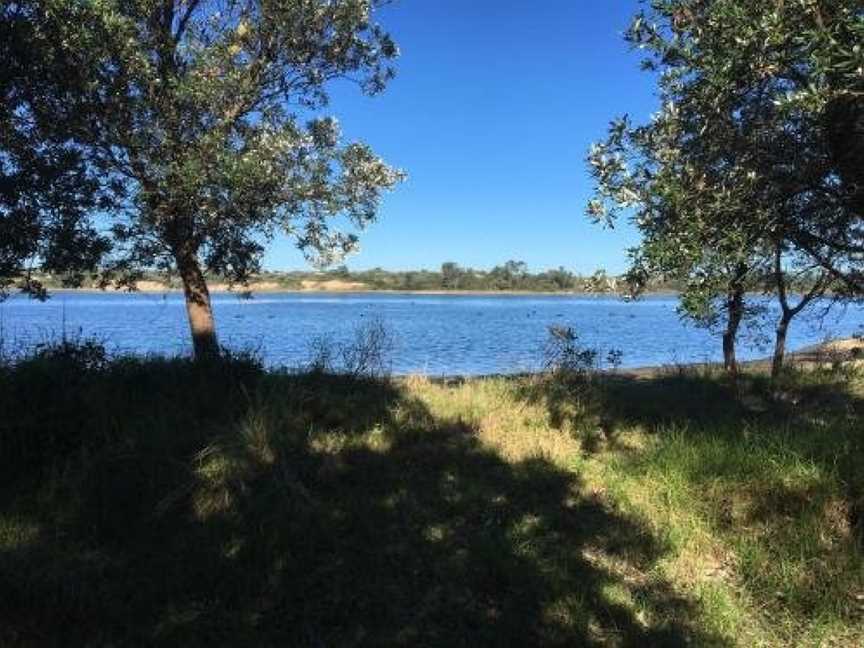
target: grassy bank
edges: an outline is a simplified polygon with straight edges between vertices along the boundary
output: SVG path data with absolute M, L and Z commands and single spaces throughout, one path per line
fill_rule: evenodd
M 264 372 L 250 359 L 234 358 L 199 366 L 182 359 L 105 359 L 97 347 L 51 348 L 40 356 L 2 369 L 0 402 L 0 645 L 290 645 L 307 646 L 454 645 L 771 646 L 864 645 L 864 455 L 862 382 L 850 365 L 790 373 L 780 388 L 751 375 L 738 398 L 717 374 L 683 370 L 651 377 L 529 378 L 434 382 L 421 378 L 390 380 Z

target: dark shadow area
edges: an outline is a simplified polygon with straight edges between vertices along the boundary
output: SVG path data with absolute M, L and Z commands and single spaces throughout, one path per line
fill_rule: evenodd
M 73 361 L 46 358 L 4 373 L 2 393 L 2 468 L 7 471 L 0 494 L 3 527 L 0 531 L 0 644 L 9 645 L 209 645 L 316 646 L 600 645 L 641 646 L 726 645 L 698 628 L 698 612 L 661 580 L 644 575 L 666 551 L 643 525 L 582 490 L 579 477 L 539 458 L 510 464 L 480 444 L 471 426 L 436 420 L 426 407 L 392 382 L 318 375 L 266 374 L 243 358 L 197 365 L 183 360 Z M 635 614 L 633 600 L 653 622 Z

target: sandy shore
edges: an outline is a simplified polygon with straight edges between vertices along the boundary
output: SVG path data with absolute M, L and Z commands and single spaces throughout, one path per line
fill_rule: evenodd
M 223 283 L 217 283 L 209 285 L 209 291 L 214 294 L 234 293 L 239 294 L 249 292 L 253 294 L 290 293 L 300 292 L 307 293 L 346 294 L 392 294 L 441 296 L 454 295 L 477 296 L 530 296 L 534 295 L 545 296 L 620 296 L 620 293 L 602 293 L 579 291 L 461 290 L 415 290 L 377 289 L 358 282 L 347 282 L 335 280 L 323 282 L 304 280 L 299 287 L 287 287 L 274 282 L 264 282 L 252 283 L 247 287 L 239 286 L 231 287 Z M 183 288 L 152 281 L 142 281 L 137 284 L 137 292 L 149 294 L 180 293 Z M 98 288 L 83 287 L 85 288 L 51 288 L 49 292 L 104 292 Z M 648 295 L 674 295 L 678 293 L 664 291 L 644 293 Z M 116 289 L 108 288 L 106 292 L 116 292 Z
M 792 351 L 787 351 L 786 362 L 806 366 L 812 366 L 840 362 L 859 362 L 864 361 L 864 339 L 854 338 L 843 338 L 805 347 Z M 704 369 L 709 370 L 722 369 L 723 365 L 719 362 L 713 363 L 695 362 L 676 365 L 672 364 L 648 366 L 617 370 L 616 374 L 638 378 L 652 378 L 662 374 L 683 370 Z M 746 370 L 757 371 L 770 371 L 772 360 L 771 356 L 763 358 L 738 362 L 739 366 Z

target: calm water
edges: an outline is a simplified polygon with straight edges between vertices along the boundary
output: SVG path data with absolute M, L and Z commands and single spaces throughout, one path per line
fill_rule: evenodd
M 244 301 L 228 294 L 214 297 L 220 341 L 228 347 L 259 350 L 268 364 L 296 367 L 310 360 L 310 339 L 325 335 L 337 341 L 350 339 L 354 330 L 365 321 L 380 319 L 393 335 L 392 370 L 398 373 L 421 372 L 429 374 L 477 374 L 531 370 L 539 367 L 549 324 L 574 326 L 584 343 L 604 350 L 621 348 L 625 367 L 720 359 L 720 341 L 709 333 L 683 323 L 677 315 L 675 297 L 652 297 L 628 303 L 615 298 L 560 296 L 444 296 L 385 294 L 316 295 L 278 292 Z M 0 305 L 4 343 L 18 349 L 66 334 L 98 337 L 117 352 L 168 353 L 188 352 L 190 348 L 185 311 L 180 295 L 59 293 L 43 304 L 15 296 Z M 847 336 L 864 327 L 864 309 L 855 306 L 836 310 L 821 322 L 803 316 L 793 324 L 789 342 L 792 349 L 821 341 L 828 335 Z M 768 348 L 751 331 L 741 345 L 742 358 L 763 356 Z

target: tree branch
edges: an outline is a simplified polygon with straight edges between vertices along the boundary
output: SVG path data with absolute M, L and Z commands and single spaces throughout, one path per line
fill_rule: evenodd
M 180 42 L 187 27 L 189 21 L 197 8 L 200 4 L 201 0 L 189 0 L 185 11 L 180 18 L 176 30 L 173 35 L 173 39 L 176 44 Z

